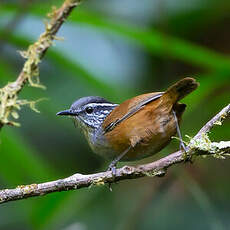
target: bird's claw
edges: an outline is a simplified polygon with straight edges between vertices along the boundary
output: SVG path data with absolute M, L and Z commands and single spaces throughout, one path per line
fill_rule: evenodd
M 107 171 L 111 171 L 114 178 L 116 175 L 116 164 L 115 164 L 112 162 L 109 166 Z
M 183 142 L 182 140 L 180 143 L 180 150 L 183 151 L 183 155 L 182 155 L 184 162 L 188 162 L 193 163 L 192 160 L 191 156 L 189 154 L 188 156 L 187 150 L 188 150 L 184 143 Z

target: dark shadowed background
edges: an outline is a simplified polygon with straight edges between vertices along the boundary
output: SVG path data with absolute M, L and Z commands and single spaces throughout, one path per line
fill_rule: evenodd
M 58 37 L 64 37 L 64 41 L 56 41 L 43 60 L 40 66 L 40 80 L 47 88 L 46 91 L 25 86 L 19 97 L 34 100 L 41 98 L 47 98 L 36 106 L 41 111 L 37 114 L 25 106 L 20 113 L 21 128 L 4 127 L 1 132 L 0 155 L 0 188 L 10 188 L 22 184 L 37 183 L 66 177 L 77 172 L 84 173 L 98 172 L 106 169 L 108 162 L 92 153 L 82 134 L 73 124 L 70 119 L 56 116 L 56 112 L 68 108 L 72 102 L 82 96 L 97 95 L 118 103 L 135 95 L 155 91 L 163 91 L 170 85 L 185 76 L 194 76 L 200 83 L 200 88 L 183 100 L 187 107 L 181 127 L 184 140 L 189 140 L 184 135 L 193 136 L 213 115 L 230 102 L 230 1 L 226 0 L 102 0 L 92 1 L 88 0 L 83 2 L 71 15 L 58 33 Z M 192 164 L 181 164 L 170 169 L 164 178 L 148 178 L 126 181 L 113 185 L 113 193 L 105 186 L 51 194 L 47 196 L 7 203 L 0 206 L 0 229 L 36 229 L 79 230 L 98 229 L 133 230 L 163 229 L 179 230 L 206 229 L 219 230 L 230 229 L 230 185 L 229 181 L 230 171 L 230 159 L 222 160 L 210 158 L 198 159 Z M 0 81 L 1 87 L 16 78 L 25 62 L 18 51 L 26 49 L 29 44 L 33 43 L 44 30 L 44 20 L 53 5 L 59 6 L 63 1 L 45 0 L 0 0 Z M 229 120 L 221 127 L 214 128 L 210 135 L 212 140 L 230 140 L 230 124 Z M 132 164 L 142 163 L 157 159 L 178 149 L 179 143 L 174 139 L 169 146 L 155 156 Z

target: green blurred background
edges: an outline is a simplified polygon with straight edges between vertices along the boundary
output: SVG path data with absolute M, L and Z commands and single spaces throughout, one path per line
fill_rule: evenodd
M 83 173 L 92 173 L 107 169 L 108 162 L 92 153 L 82 134 L 73 124 L 70 119 L 56 117 L 56 112 L 68 108 L 73 101 L 82 96 L 97 95 L 118 103 L 133 96 L 148 92 L 165 90 L 169 85 L 185 76 L 194 76 L 201 84 L 197 90 L 182 101 L 188 105 L 181 128 L 183 135 L 193 136 L 206 122 L 230 101 L 230 1 L 226 0 L 103 0 L 92 1 L 88 0 L 83 2 L 71 15 L 58 33 L 59 37 L 64 37 L 64 41 L 56 41 L 54 46 L 47 53 L 40 66 L 40 77 L 42 84 L 47 85 L 47 90 L 25 87 L 19 97 L 32 100 L 48 98 L 37 105 L 41 113 L 35 113 L 25 106 L 20 113 L 21 128 L 4 127 L 1 132 L 0 155 L 0 188 L 10 188 L 21 184 L 36 183 L 63 178 L 78 172 Z M 194 164 L 183 164 L 172 167 L 164 178 L 145 178 L 121 182 L 112 186 L 112 192 L 105 186 L 51 194 L 47 196 L 7 203 L 0 206 L 0 229 L 55 229 L 70 230 L 107 229 L 123 230 L 142 229 L 206 229 L 219 230 L 230 229 L 230 186 L 229 182 L 230 168 L 230 161 L 208 158 L 196 160 Z M 8 81 L 13 81 L 19 73 L 24 62 L 18 51 L 26 49 L 44 30 L 44 19 L 53 5 L 59 6 L 63 1 L 45 0 L 0 0 L 0 83 L 2 88 Z M 212 140 L 230 140 L 230 123 L 228 119 L 223 126 L 214 128 L 210 135 Z M 173 140 L 170 145 L 157 155 L 133 164 L 150 162 L 178 149 L 179 141 Z

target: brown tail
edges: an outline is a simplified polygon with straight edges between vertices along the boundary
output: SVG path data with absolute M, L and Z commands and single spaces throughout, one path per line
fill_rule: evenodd
M 199 83 L 197 83 L 195 79 L 187 77 L 187 78 L 182 79 L 174 84 L 166 90 L 166 92 L 162 95 L 167 97 L 172 103 L 173 104 L 182 99 L 187 95 L 196 89 L 199 85 Z

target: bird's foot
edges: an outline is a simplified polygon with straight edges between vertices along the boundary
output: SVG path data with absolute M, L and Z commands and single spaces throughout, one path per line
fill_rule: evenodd
M 114 178 L 116 175 L 116 168 L 117 160 L 116 162 L 115 160 L 111 162 L 109 166 L 107 171 L 111 171 Z
M 116 171 L 117 173 L 116 168 L 117 160 L 116 162 L 115 160 L 111 162 L 107 170 L 107 171 L 111 171 L 112 173 L 112 177 L 115 178 L 116 176 Z M 112 192 L 112 185 L 111 187 L 112 183 L 113 182 L 109 182 L 108 185 L 110 191 Z
M 184 162 L 194 163 L 192 161 L 192 157 L 190 155 L 189 156 L 187 151 L 188 149 L 185 145 L 183 141 L 181 141 L 180 144 L 180 150 L 183 151 L 183 155 L 182 155 Z

